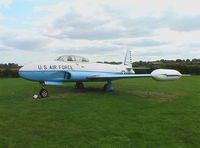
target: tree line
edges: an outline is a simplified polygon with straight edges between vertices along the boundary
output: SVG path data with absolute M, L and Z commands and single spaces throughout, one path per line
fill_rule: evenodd
M 12 77 L 15 78 L 19 77 L 18 73 L 18 69 L 19 70 L 21 66 L 17 65 L 19 64 L 11 63 L 7 63 L 9 64 L 0 64 L 0 77 L 8 78 Z
M 179 59 L 175 60 L 165 60 L 163 59 L 161 60 L 149 62 L 140 61 L 138 62 L 134 62 L 133 65 L 135 67 L 147 67 L 150 69 L 140 69 L 135 71 L 138 73 L 149 73 L 154 70 L 157 69 L 175 69 L 182 73 L 183 74 L 189 74 L 196 75 L 200 74 L 200 59 L 198 59 L 188 60 L 190 59 L 184 60 Z
M 168 60 L 160 59 L 162 60 L 152 61 L 137 61 L 132 64 L 133 66 L 134 71 L 137 73 L 151 73 L 153 70 L 158 69 L 175 69 L 179 71 L 183 74 L 189 74 L 196 75 L 200 74 L 200 59 L 191 59 L 193 60 L 188 59 L 184 60 L 180 59 L 174 60 Z M 8 78 L 11 77 L 15 77 L 15 78 L 19 77 L 18 72 L 18 71 L 21 67 L 21 66 L 15 63 L 9 63 L 7 64 L 0 64 L 0 77 Z M 105 62 L 98 61 L 97 63 L 116 64 L 122 64 L 122 62 L 114 62 L 103 61 Z
M 168 60 L 160 59 L 162 60 L 152 61 L 137 61 L 132 63 L 133 68 L 136 73 L 142 73 L 146 74 L 147 73 L 151 73 L 153 70 L 158 69 L 175 69 L 179 71 L 183 74 L 189 74 L 196 75 L 200 74 L 200 59 L 191 59 L 193 60 L 188 59 L 184 60 L 180 59 L 172 60 Z M 122 62 L 109 62 L 105 61 L 103 62 L 98 62 L 98 63 L 115 64 L 122 64 Z

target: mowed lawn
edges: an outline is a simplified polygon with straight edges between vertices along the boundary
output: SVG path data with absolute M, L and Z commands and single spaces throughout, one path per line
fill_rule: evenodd
M 77 90 L 73 88 L 74 83 L 66 83 L 65 86 L 48 86 L 49 98 L 33 100 L 32 95 L 38 92 L 40 88 L 39 84 L 21 79 L 0 79 L 0 148 L 85 148 L 89 147 L 94 148 L 158 148 L 200 148 L 200 76 L 183 77 L 179 81 L 165 82 L 161 82 L 155 81 L 150 78 L 125 79 L 112 82 L 116 90 L 112 92 L 105 92 L 101 90 L 104 83 L 85 83 L 86 88 L 83 90 Z

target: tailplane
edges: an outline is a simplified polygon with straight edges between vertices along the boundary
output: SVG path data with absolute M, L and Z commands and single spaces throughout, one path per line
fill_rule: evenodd
M 128 49 L 126 53 L 125 60 L 124 58 L 124 63 L 122 64 L 132 67 L 132 62 L 133 64 L 132 59 L 132 54 L 131 50 Z

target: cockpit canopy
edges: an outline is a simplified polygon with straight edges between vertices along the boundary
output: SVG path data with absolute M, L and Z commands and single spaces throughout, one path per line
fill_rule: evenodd
M 65 56 L 61 56 L 56 59 L 56 61 L 69 62 L 79 62 L 77 63 L 84 62 L 89 62 L 89 60 L 87 58 L 79 56 L 69 55 L 63 55 Z

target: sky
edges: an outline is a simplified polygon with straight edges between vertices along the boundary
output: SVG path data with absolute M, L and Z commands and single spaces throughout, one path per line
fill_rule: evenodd
M 34 62 L 54 59 L 61 55 L 82 55 L 94 61 L 122 61 L 127 49 L 132 50 L 134 61 L 142 60 L 145 61 L 150 61 L 162 59 L 187 59 L 200 58 L 200 0 L 164 0 L 166 1 L 157 0 L 69 0 L 0 0 L 0 63 L 7 63 L 14 62 L 22 65 Z

